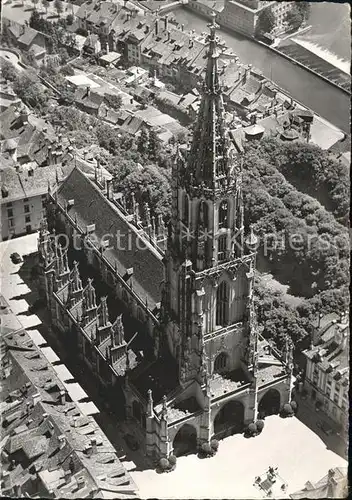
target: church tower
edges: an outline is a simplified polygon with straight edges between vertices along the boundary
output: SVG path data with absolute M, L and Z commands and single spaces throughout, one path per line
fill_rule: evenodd
M 207 66 L 198 118 L 194 130 L 193 141 L 189 149 L 183 150 L 179 149 L 173 166 L 172 185 L 172 218 L 169 226 L 168 245 L 165 259 L 166 271 L 162 302 L 162 311 L 169 348 L 179 364 L 179 373 L 181 384 L 196 378 L 202 385 L 207 377 L 217 371 L 232 371 L 244 364 L 250 367 L 253 363 L 255 347 L 255 335 L 252 293 L 255 255 L 244 251 L 244 241 L 241 146 L 233 142 L 226 124 L 218 64 L 219 56 L 215 21 L 212 22 L 208 39 Z

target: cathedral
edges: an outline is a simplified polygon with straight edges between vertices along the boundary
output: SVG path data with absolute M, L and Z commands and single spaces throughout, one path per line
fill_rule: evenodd
M 41 283 L 55 331 L 71 352 L 89 366 L 112 406 L 124 409 L 124 418 L 133 426 L 146 455 L 155 459 L 196 451 L 203 444 L 242 431 L 251 423 L 268 414 L 277 413 L 290 401 L 293 381 L 292 368 L 292 349 L 288 344 L 284 352 L 278 352 L 260 334 L 256 320 L 253 290 L 257 240 L 252 230 L 245 236 L 242 188 L 242 145 L 235 140 L 226 124 L 218 66 L 219 52 L 215 23 L 210 26 L 206 71 L 198 119 L 195 126 L 192 145 L 177 150 L 172 173 L 172 215 L 167 229 L 161 219 L 151 218 L 149 206 L 139 207 L 132 194 L 130 204 L 100 175 L 98 164 L 95 179 L 89 179 L 77 166 L 59 188 L 48 193 L 47 218 L 42 224 L 39 236 Z M 116 233 L 127 235 L 128 245 L 122 247 Z

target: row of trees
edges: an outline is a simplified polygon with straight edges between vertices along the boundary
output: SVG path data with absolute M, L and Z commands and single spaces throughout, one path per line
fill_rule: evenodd
M 265 139 L 255 146 L 256 154 L 267 163 L 272 164 L 280 172 L 284 175 L 286 179 L 300 191 L 309 195 L 315 198 L 329 211 L 339 220 L 341 219 L 347 221 L 349 213 L 349 171 L 346 165 L 336 159 L 328 152 L 313 144 L 301 143 L 302 142 L 287 143 L 281 142 L 274 139 Z
M 300 28 L 303 23 L 307 21 L 310 15 L 311 9 L 310 2 L 300 1 L 295 3 L 292 7 L 287 13 L 284 19 L 288 26 L 290 30 L 295 31 Z M 274 29 L 276 25 L 276 20 L 275 15 L 271 7 L 262 10 L 259 15 L 257 24 L 256 29 L 257 34 L 264 33 L 271 33 Z
M 321 291 L 342 287 L 347 284 L 349 271 L 349 250 L 348 232 L 341 224 L 337 223 L 333 216 L 323 208 L 318 201 L 297 191 L 276 168 L 260 156 L 260 152 L 250 147 L 245 156 L 244 169 L 244 192 L 246 211 L 246 224 L 254 224 L 261 242 L 260 253 L 269 269 L 277 275 L 281 281 L 288 282 L 295 294 L 310 297 Z

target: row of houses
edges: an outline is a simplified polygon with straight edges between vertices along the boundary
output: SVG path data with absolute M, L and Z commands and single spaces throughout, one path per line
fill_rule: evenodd
M 78 498 L 137 498 L 137 490 L 135 484 L 119 459 L 114 448 L 93 417 L 83 413 L 78 403 L 73 400 L 68 389 L 58 373 L 71 375 L 61 364 L 54 367 L 48 359 L 60 361 L 50 347 L 44 352 L 24 329 L 1 295 L 1 346 L 0 350 L 1 388 L 1 412 L 2 416 L 1 437 L 1 455 L 2 461 L 1 484 L 2 495 L 11 497 Z

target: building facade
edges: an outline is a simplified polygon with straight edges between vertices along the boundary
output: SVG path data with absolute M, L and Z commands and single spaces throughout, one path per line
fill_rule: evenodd
M 132 195 L 130 215 L 126 202 L 96 178 L 96 182 L 87 181 L 77 168 L 57 191 L 49 194 L 48 225 L 66 235 L 71 245 L 66 252 L 44 224 L 40 233 L 40 250 L 43 284 L 54 325 L 62 337 L 92 369 L 104 386 L 108 386 L 110 397 L 116 400 L 118 391 L 122 390 L 126 416 L 138 427 L 143 448 L 148 456 L 158 458 L 193 451 L 214 437 L 220 438 L 241 431 L 262 414 L 278 413 L 291 398 L 292 382 L 292 347 L 288 345 L 283 353 L 277 352 L 260 336 L 254 309 L 253 285 L 255 264 L 255 237 L 252 233 L 245 240 L 243 216 L 241 149 L 232 142 L 224 118 L 224 108 L 219 76 L 217 39 L 213 23 L 208 40 L 207 64 L 198 119 L 191 148 L 178 151 L 173 167 L 172 216 L 166 241 L 162 219 L 154 220 L 148 208 L 137 206 Z M 97 283 L 105 282 L 108 299 L 99 299 L 91 281 L 80 275 L 87 263 L 96 271 Z M 130 243 L 122 248 L 116 242 L 116 234 L 131 234 Z M 79 266 L 70 262 L 72 255 L 81 261 Z
M 283 29 L 286 15 L 292 8 L 294 2 L 265 1 L 255 0 L 225 0 L 224 8 L 218 16 L 217 19 L 220 25 L 251 37 L 255 35 L 258 21 L 260 14 L 266 9 L 271 9 L 275 19 L 275 31 L 279 31 Z
M 70 168 L 53 165 L 37 168 L 32 168 L 29 164 L 28 168 L 20 168 L 8 167 L 1 171 L 1 196 L 0 200 L 1 212 L 1 241 L 33 232 L 38 230 L 42 220 L 45 215 L 45 207 L 49 183 L 53 187 L 63 181 L 69 169 Z
M 304 386 L 309 398 L 315 406 L 333 420 L 336 424 L 347 436 L 348 430 L 349 408 L 349 321 L 347 313 L 340 316 L 333 314 L 324 317 L 320 317 L 315 326 L 311 347 L 304 352 L 306 363 Z

